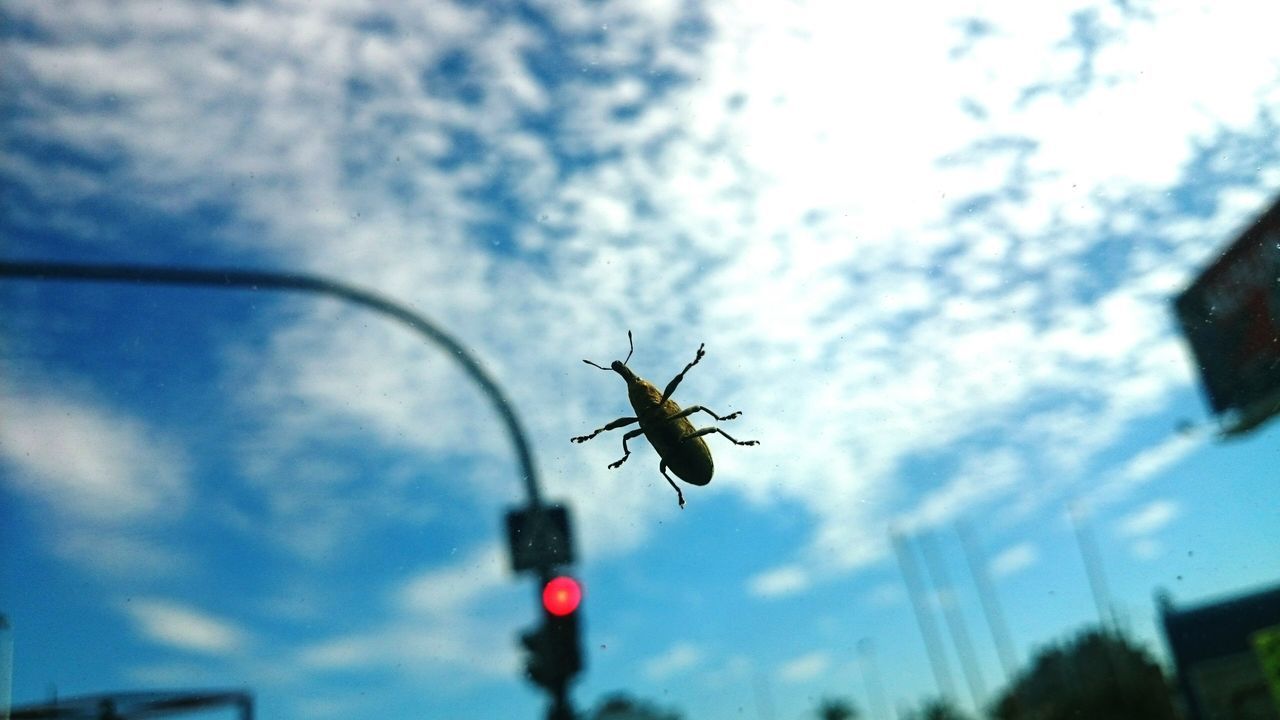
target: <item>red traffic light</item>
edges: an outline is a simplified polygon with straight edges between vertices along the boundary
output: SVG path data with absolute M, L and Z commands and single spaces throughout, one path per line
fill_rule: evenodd
M 579 583 L 571 577 L 561 576 L 551 580 L 545 585 L 542 596 L 544 606 L 547 611 L 556 616 L 565 616 L 575 611 L 580 604 L 582 593 Z

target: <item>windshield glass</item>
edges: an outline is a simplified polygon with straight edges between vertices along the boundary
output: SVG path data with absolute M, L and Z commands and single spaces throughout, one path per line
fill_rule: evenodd
M 4 694 L 28 713 L 61 705 L 160 713 L 183 700 L 221 717 L 250 702 L 260 718 L 757 717 L 996 716 L 1058 696 L 1044 662 L 1123 657 L 1166 704 L 1185 711 L 1232 696 L 1269 708 L 1264 657 L 1280 617 L 1249 614 L 1222 657 L 1173 639 L 1185 612 L 1274 589 L 1280 580 L 1280 422 L 1273 421 L 1280 375 L 1280 220 L 1247 235 L 1280 194 L 1280 11 L 1268 4 L 1103 2 L 936 4 L 532 1 L 58 3 L 11 0 L 0 11 L 0 604 Z M 1248 247 L 1185 302 L 1174 302 L 1246 234 Z M 1229 632 L 1207 615 L 1186 615 L 1190 636 Z

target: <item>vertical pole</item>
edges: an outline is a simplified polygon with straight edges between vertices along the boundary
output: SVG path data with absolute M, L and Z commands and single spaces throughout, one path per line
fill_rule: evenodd
M 12 637 L 9 621 L 4 614 L 0 614 L 0 719 L 9 720 L 11 711 L 12 689 L 13 650 Z
M 868 697 L 869 708 L 873 717 L 877 720 L 889 720 L 889 716 L 876 658 L 874 644 L 870 638 L 864 638 L 858 642 L 859 666 Z
M 547 720 L 574 720 L 574 713 L 568 696 L 567 687 L 564 683 L 555 688 L 552 694 L 552 702 L 548 709 Z
M 1006 684 L 1011 682 L 1017 671 L 1017 656 L 995 592 L 985 566 L 985 558 L 976 547 L 970 529 L 966 523 L 961 522 L 956 524 L 956 531 L 966 558 L 970 573 L 973 578 L 989 629 L 1003 670 Z
M 1100 555 L 1088 524 L 1086 511 L 1081 510 L 1078 505 L 1072 504 L 1068 509 L 1084 564 L 1087 578 L 1091 589 L 1102 629 L 1107 634 L 1113 633 L 1115 629 L 1114 617 L 1110 607 L 1109 593 L 1101 563 Z
M 952 639 L 968 687 L 975 711 L 981 712 L 986 693 L 985 685 L 960 608 L 935 539 L 931 532 L 924 532 L 917 537 L 928 573 L 933 582 L 936 597 Z
M 937 629 L 932 616 L 925 602 L 919 572 L 906 539 L 897 530 L 891 530 L 890 534 L 891 540 L 917 620 L 938 688 L 939 694 L 945 698 L 955 698 L 956 694 Z

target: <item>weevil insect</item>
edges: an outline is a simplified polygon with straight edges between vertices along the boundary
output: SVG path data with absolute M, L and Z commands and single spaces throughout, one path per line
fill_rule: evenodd
M 687 372 L 705 356 L 705 344 L 700 344 L 694 360 L 672 379 L 660 394 L 655 386 L 634 373 L 626 364 L 635 350 L 631 334 L 628 330 L 629 352 L 625 361 L 615 361 L 607 368 L 584 358 L 583 362 L 603 370 L 613 370 L 627 382 L 628 396 L 636 415 L 632 417 L 621 417 L 587 435 L 570 438 L 573 443 L 583 443 L 601 433 L 639 422 L 639 427 L 623 435 L 623 457 L 608 466 L 611 470 L 620 467 L 630 456 L 628 441 L 644 434 L 660 457 L 660 472 L 677 493 L 679 504 L 682 510 L 685 504 L 682 491 L 667 472 L 668 468 L 684 481 L 694 486 L 705 486 L 711 481 L 714 470 L 712 455 L 703 437 L 712 433 L 718 433 L 737 445 L 749 446 L 758 445 L 758 440 L 739 441 L 716 426 L 696 429 L 688 418 L 694 413 L 703 411 L 719 421 L 732 420 L 742 414 L 737 411 L 722 417 L 701 404 L 682 409 L 671 397 Z

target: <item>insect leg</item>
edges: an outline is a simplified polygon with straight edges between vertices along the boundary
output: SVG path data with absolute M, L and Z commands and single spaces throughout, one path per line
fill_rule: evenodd
M 685 503 L 682 492 L 671 477 L 667 473 L 667 464 L 665 460 L 660 461 L 660 471 L 662 474 L 677 493 L 680 508 L 683 509 Z
M 582 443 L 594 437 L 602 432 L 619 428 L 638 421 L 638 417 L 623 417 L 615 420 L 587 435 L 575 437 L 571 438 L 571 442 Z
M 737 411 L 725 416 L 721 416 L 701 405 L 695 405 L 684 409 L 679 413 L 666 419 L 672 420 L 686 417 L 697 411 L 703 411 L 709 414 L 716 419 L 721 421 L 735 419 L 741 415 L 741 411 Z
M 624 456 L 617 461 L 607 466 L 611 469 L 615 469 L 623 464 L 628 458 L 631 453 L 627 445 L 627 441 L 643 434 L 643 429 L 636 429 L 626 433 L 623 437 L 623 442 Z
M 700 429 L 686 436 L 681 439 L 686 440 L 714 433 L 719 433 L 737 445 L 748 446 L 758 445 L 759 441 L 754 440 L 744 441 L 740 441 L 734 438 L 727 433 L 717 427 L 712 426 L 707 428 Z
M 683 379 L 685 374 L 701 360 L 705 354 L 704 348 L 706 344 L 700 344 L 694 360 L 685 366 L 683 370 L 672 379 L 666 387 L 658 404 L 660 406 L 670 398 L 679 384 Z

